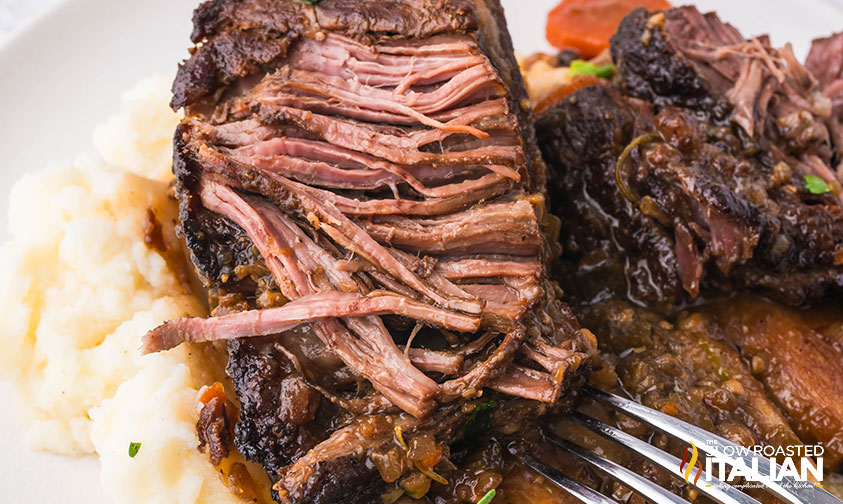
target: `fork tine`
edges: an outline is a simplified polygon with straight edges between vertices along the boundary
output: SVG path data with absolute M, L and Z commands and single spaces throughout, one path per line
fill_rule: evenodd
M 572 495 L 585 504 L 618 504 L 610 499 L 588 487 L 585 486 L 551 467 L 546 465 L 529 455 L 525 455 L 523 458 L 524 463 L 535 471 Z
M 606 438 L 627 448 L 665 470 L 675 477 L 684 481 L 684 475 L 680 467 L 680 460 L 672 455 L 657 448 L 627 433 L 598 421 L 576 411 L 572 417 L 576 422 L 590 430 Z M 703 472 L 700 479 L 704 482 L 708 481 L 717 482 L 712 485 L 696 485 L 697 490 L 720 504 L 760 504 L 757 500 L 743 493 L 731 486 L 722 483 Z
M 612 461 L 597 455 L 567 440 L 551 435 L 547 438 L 554 444 L 572 453 L 582 460 L 590 464 L 613 479 L 623 484 L 635 492 L 652 501 L 660 503 L 689 504 L 687 501 L 630 470 Z
M 843 504 L 841 500 L 819 487 L 812 485 L 802 486 L 807 482 L 800 482 L 787 475 L 780 478 L 781 481 L 773 481 L 771 477 L 771 464 L 769 459 L 758 456 L 751 452 L 743 452 L 744 448 L 726 439 L 678 419 L 642 405 L 634 401 L 603 392 L 590 386 L 586 386 L 582 388 L 588 396 L 597 401 L 639 421 L 684 443 L 692 442 L 699 450 L 707 455 L 744 464 L 745 467 L 752 467 L 754 462 L 757 466 L 757 473 L 764 479 L 765 489 L 790 504 Z

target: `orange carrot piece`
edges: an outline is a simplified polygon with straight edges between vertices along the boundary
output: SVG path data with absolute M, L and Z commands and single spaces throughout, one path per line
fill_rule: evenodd
M 615 33 L 620 22 L 630 11 L 641 5 L 651 11 L 671 8 L 671 4 L 664 0 L 564 0 L 549 13 L 546 36 L 548 41 L 554 46 L 561 49 L 573 49 L 579 52 L 581 59 L 591 59 L 609 46 L 609 39 Z

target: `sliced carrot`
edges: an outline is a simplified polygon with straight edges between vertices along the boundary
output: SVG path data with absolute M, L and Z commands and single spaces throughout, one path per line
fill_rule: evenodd
M 642 6 L 652 11 L 671 8 L 671 4 L 664 0 L 564 0 L 549 13 L 546 36 L 548 41 L 554 46 L 561 49 L 573 49 L 579 52 L 582 59 L 592 58 L 609 46 L 609 39 L 615 33 L 620 22 L 634 8 Z
M 216 397 L 220 397 L 225 399 L 226 395 L 225 390 L 223 384 L 219 382 L 215 382 L 215 383 L 209 386 L 202 387 L 198 394 L 197 400 L 204 405 L 206 404 Z

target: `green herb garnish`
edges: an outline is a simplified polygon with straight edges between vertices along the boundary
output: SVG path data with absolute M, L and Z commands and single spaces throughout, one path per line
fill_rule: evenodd
M 484 497 L 476 504 L 489 504 L 494 498 L 496 494 L 496 490 L 492 489 L 484 495 Z
M 128 449 L 128 454 L 130 458 L 134 458 L 136 456 L 139 451 L 141 447 L 141 443 L 139 442 L 130 442 Z
M 817 195 L 825 194 L 832 191 L 829 187 L 826 182 L 819 177 L 815 175 L 803 175 L 806 183 L 806 189 L 811 193 Z
M 491 400 L 484 402 L 478 403 L 469 415 L 464 426 L 464 437 L 468 439 L 476 437 L 488 431 L 491 426 L 491 416 L 492 410 L 495 405 L 495 401 Z
M 569 76 L 582 75 L 594 75 L 599 78 L 605 79 L 609 79 L 613 76 L 615 69 L 614 65 L 611 64 L 599 66 L 594 65 L 594 64 L 584 60 L 575 60 L 571 62 Z

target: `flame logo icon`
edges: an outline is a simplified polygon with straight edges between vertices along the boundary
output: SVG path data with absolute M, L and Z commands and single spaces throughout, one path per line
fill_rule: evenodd
M 690 442 L 693 451 L 689 454 L 687 447 L 683 447 L 684 453 L 684 457 L 680 464 L 680 472 L 684 470 L 684 478 L 687 484 L 692 482 L 689 480 L 692 470 L 696 464 L 698 467 L 698 471 L 693 481 L 693 485 L 696 486 L 702 471 L 702 465 L 699 456 L 698 450 L 694 443 Z

